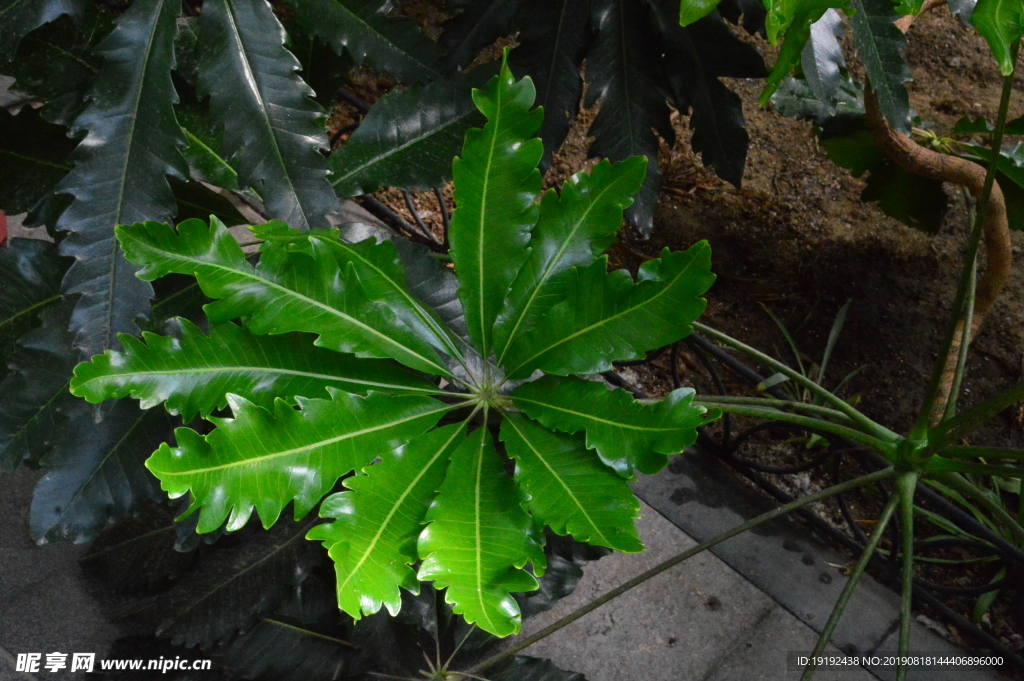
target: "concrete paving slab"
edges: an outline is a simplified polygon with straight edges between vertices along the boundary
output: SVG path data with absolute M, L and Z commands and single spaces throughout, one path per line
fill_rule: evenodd
M 787 671 L 787 651 L 813 650 L 817 637 L 815 632 L 783 608 L 777 604 L 755 627 L 749 630 L 735 645 L 733 651 L 722 659 L 717 667 L 701 681 L 798 681 L 801 671 Z M 821 669 L 815 675 L 815 681 L 877 681 L 876 677 L 867 670 L 856 667 L 847 670 Z M 834 646 L 829 646 L 826 652 L 830 655 L 843 654 Z
M 58 652 L 70 654 L 75 652 L 94 653 L 101 659 L 111 643 L 123 633 L 109 622 L 80 572 L 77 559 L 85 549 L 84 545 L 60 544 L 37 546 L 30 540 L 28 526 L 28 510 L 33 488 L 42 472 L 23 469 L 2 476 L 3 492 L 0 496 L 0 628 L 0 657 L 0 681 L 23 681 L 30 676 L 14 672 L 14 661 L 18 653 L 49 653 Z M 44 678 L 59 681 L 82 677 L 81 673 L 72 674 L 66 670 L 42 673 Z
M 679 679 L 703 679 L 713 672 L 777 606 L 773 600 L 711 554 L 702 554 L 646 582 L 524 651 L 528 655 L 551 658 L 561 668 L 584 673 L 589 681 L 671 681 Z M 644 503 L 638 527 L 648 550 L 642 554 L 615 554 L 588 566 L 576 591 L 551 611 L 539 615 L 524 623 L 524 634 L 533 633 L 614 587 L 675 554 L 694 545 L 693 540 Z
M 820 632 L 847 581 L 837 566 L 852 564 L 853 558 L 822 543 L 801 525 L 788 519 L 779 519 L 714 547 L 712 552 L 814 630 Z M 671 466 L 655 476 L 644 476 L 633 486 L 638 495 L 696 540 L 705 541 L 773 507 L 771 503 L 752 494 L 706 454 L 691 450 L 673 459 Z M 891 589 L 864 575 L 831 639 L 840 649 L 850 654 L 874 653 L 897 633 L 900 605 L 898 596 Z M 1002 678 L 994 669 L 952 669 L 936 667 L 910 670 L 907 678 L 934 681 L 993 681 Z M 912 636 L 915 650 L 953 655 L 964 652 L 914 621 Z M 895 668 L 880 668 L 872 670 L 885 681 L 895 678 Z

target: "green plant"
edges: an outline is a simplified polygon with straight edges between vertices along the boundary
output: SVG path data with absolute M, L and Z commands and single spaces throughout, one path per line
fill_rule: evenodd
M 643 180 L 644 159 L 604 163 L 540 197 L 541 110 L 530 110 L 535 94 L 529 78 L 516 82 L 504 64 L 501 73 L 473 97 L 488 123 L 467 133 L 461 157 L 454 162 L 456 208 L 449 233 L 461 307 L 445 319 L 410 292 L 398 254 L 390 242 L 347 242 L 335 231 L 299 232 L 276 220 L 250 229 L 264 243 L 254 268 L 221 222 L 185 221 L 174 229 L 156 221 L 117 227 L 119 242 L 146 282 L 174 273 L 192 275 L 212 302 L 205 309 L 212 328 L 209 337 L 184 320 L 178 337 L 121 337 L 124 352 L 110 351 L 77 368 L 70 390 L 94 403 L 131 395 L 147 409 L 161 403 L 188 421 L 199 413 L 216 427 L 207 436 L 183 427 L 146 462 L 172 498 L 189 494 L 200 532 L 242 529 L 255 509 L 265 529 L 273 526 L 289 502 L 300 520 L 345 476 L 347 491 L 324 499 L 319 512 L 335 522 L 312 529 L 308 538 L 322 541 L 337 565 L 338 606 L 356 619 L 386 606 L 393 615 L 400 609 L 400 587 L 416 592 L 422 579 L 443 588 L 455 611 L 484 630 L 504 637 L 519 629 L 519 609 L 510 594 L 535 589 L 545 566 L 541 527 L 617 551 L 642 550 L 633 523 L 639 507 L 627 483 L 635 471 L 654 473 L 695 438 L 706 411 L 691 404 L 693 391 L 681 388 L 656 404 L 640 404 L 626 393 L 578 377 L 608 371 L 613 361 L 631 359 L 684 337 L 705 306 L 700 296 L 713 282 L 706 242 L 644 264 L 634 281 L 627 271 L 608 272 L 604 252 L 616 237 L 624 209 Z M 515 464 L 515 476 L 507 476 L 492 431 Z M 232 418 L 210 415 L 228 405 Z

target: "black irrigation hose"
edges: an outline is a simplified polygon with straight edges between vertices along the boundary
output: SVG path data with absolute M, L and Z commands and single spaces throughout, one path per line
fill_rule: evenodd
M 397 213 L 368 193 L 354 198 L 358 204 L 393 230 L 415 242 L 425 246 L 435 252 L 444 253 L 443 247 L 435 241 L 427 240 L 424 236 L 420 235 L 416 229 Z
M 358 110 L 364 116 L 369 112 L 371 105 L 365 102 L 355 95 L 344 88 L 339 88 L 336 92 L 336 97 L 340 100 L 350 105 Z
M 441 212 L 443 231 L 443 245 L 446 250 L 449 248 L 449 241 L 448 236 L 450 221 L 450 215 L 447 206 L 440 188 L 435 187 L 433 191 Z
M 329 150 L 333 151 L 338 142 L 342 136 L 354 132 L 359 127 L 360 123 L 356 122 L 342 127 L 330 138 Z
M 400 190 L 407 209 L 415 221 L 415 223 L 423 237 L 440 245 L 436 238 L 424 222 L 413 204 L 409 190 Z

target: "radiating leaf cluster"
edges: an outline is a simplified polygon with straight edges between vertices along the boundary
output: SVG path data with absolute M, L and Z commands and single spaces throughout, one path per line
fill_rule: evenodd
M 221 222 L 189 220 L 174 227 L 149 221 L 116 229 L 126 257 L 146 282 L 171 274 L 194 276 L 207 299 L 208 333 L 183 319 L 174 337 L 147 333 L 78 366 L 70 390 L 94 403 L 128 396 L 188 418 L 201 414 L 208 426 L 176 429 L 174 444 L 162 444 L 145 464 L 172 497 L 188 497 L 200 533 L 242 530 L 254 511 L 265 528 L 273 527 L 289 503 L 297 521 L 316 508 L 334 522 L 312 528 L 308 538 L 322 542 L 336 565 L 338 604 L 353 618 L 402 607 L 401 588 L 413 593 L 430 581 L 465 620 L 501 637 L 518 631 L 522 614 L 514 594 L 536 589 L 546 567 L 544 528 L 599 546 L 626 551 L 642 550 L 634 525 L 640 506 L 627 485 L 635 470 L 652 474 L 695 438 L 705 410 L 689 403 L 693 391 L 679 390 L 659 402 L 640 404 L 625 392 L 577 376 L 597 377 L 617 360 L 634 358 L 681 339 L 704 308 L 703 294 L 712 283 L 709 248 L 704 242 L 645 263 L 636 274 L 607 271 L 607 251 L 645 174 L 643 157 L 613 164 L 605 161 L 542 195 L 540 176 L 542 111 L 532 108 L 535 91 L 530 79 L 515 80 L 505 64 L 500 73 L 472 97 L 486 124 L 467 131 L 462 152 L 454 162 L 456 208 L 449 233 L 457 290 L 427 254 L 354 230 L 304 232 L 274 221 L 251 229 L 263 242 L 257 264 L 252 264 Z M 413 278 L 437 283 L 427 292 L 408 285 Z M 342 481 L 344 490 L 326 497 Z

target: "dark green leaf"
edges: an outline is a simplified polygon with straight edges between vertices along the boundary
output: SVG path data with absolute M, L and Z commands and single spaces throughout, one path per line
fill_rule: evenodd
M 582 93 L 582 81 L 580 66 L 592 39 L 589 22 L 590 0 L 524 0 L 522 7 L 516 14 L 515 21 L 519 44 L 511 54 L 509 62 L 513 72 L 531 76 L 537 92 L 536 104 L 544 108 L 545 116 L 539 134 L 544 143 L 545 151 L 543 167 L 548 168 L 552 155 L 562 144 L 577 113 Z
M 240 187 L 238 180 L 238 175 L 234 168 L 212 150 L 210 146 L 187 128 L 183 126 L 183 132 L 188 144 L 182 151 L 189 165 L 190 175 L 193 179 L 204 182 L 233 191 L 238 191 Z
M 704 165 L 714 167 L 718 176 L 738 187 L 742 180 L 748 141 L 740 98 L 720 81 L 720 77 L 743 78 L 761 78 L 767 74 L 763 60 L 755 50 L 738 39 L 715 12 L 686 28 L 679 27 L 674 20 L 675 8 L 671 0 L 655 0 L 653 7 L 659 30 L 668 47 L 662 64 L 673 105 L 682 113 L 692 109 L 690 126 L 693 130 L 692 149 L 701 154 Z
M 572 378 L 547 376 L 519 387 L 513 394 L 513 402 L 529 416 L 549 428 L 570 433 L 586 431 L 586 446 L 596 450 L 602 461 L 626 478 L 636 469 L 646 474 L 654 474 L 667 464 L 667 456 L 678 453 L 696 441 L 696 428 L 707 423 L 704 408 L 692 405 L 693 390 L 688 388 L 677 389 L 655 404 L 640 404 L 627 391 L 620 389 L 610 390 L 601 383 Z
M 242 528 L 255 508 L 265 529 L 274 525 L 286 505 L 293 500 L 296 520 L 305 516 L 344 474 L 370 464 L 374 458 L 432 427 L 451 407 L 431 398 L 371 393 L 364 397 L 329 390 L 332 399 L 297 398 L 298 410 L 279 399 L 272 410 L 261 408 L 236 395 L 227 396 L 234 418 L 209 418 L 218 427 L 205 437 L 186 427 L 175 430 L 176 448 L 164 444 L 145 464 L 160 479 L 162 488 L 174 499 L 190 492 L 193 500 L 190 510 L 201 508 L 198 532 L 212 532 L 226 521 L 229 532 Z
M 309 539 L 323 542 L 335 564 L 337 575 L 337 606 L 357 620 L 377 612 L 383 604 L 392 616 L 397 614 L 401 605 L 400 587 L 418 594 L 419 582 L 411 565 L 418 560 L 416 544 L 428 507 L 445 478 L 451 454 L 465 440 L 463 424 L 444 427 L 416 437 L 400 448 L 382 456 L 381 462 L 363 469 L 363 474 L 346 479 L 345 484 L 349 491 L 330 496 L 322 503 L 321 516 L 334 518 L 334 522 L 316 527 L 308 535 Z
M 13 116 L 4 109 L 0 109 L 0 210 L 11 216 L 26 212 L 33 208 L 41 198 L 49 194 L 57 183 L 71 169 L 65 159 L 77 145 L 66 136 L 63 128 L 45 122 L 31 106 L 24 106 L 18 116 Z
M 419 537 L 418 552 L 423 561 L 418 574 L 419 580 L 433 580 L 436 588 L 447 588 L 445 598 L 465 620 L 499 636 L 518 633 L 521 623 L 520 610 L 510 593 L 536 590 L 537 584 L 535 577 L 521 568 L 531 562 L 535 573 L 542 574 L 545 561 L 531 518 L 522 508 L 523 496 L 503 468 L 487 427 L 479 427 L 453 453 L 447 476 L 425 518 L 429 523 Z
M 557 534 L 570 535 L 577 540 L 626 552 L 639 552 L 644 548 L 637 534 L 634 522 L 639 516 L 639 503 L 626 481 L 588 449 L 582 435 L 568 435 L 549 431 L 523 416 L 509 412 L 502 423 L 501 436 L 510 456 L 516 460 L 515 480 L 528 495 L 527 508 L 539 522 L 548 526 Z
M 937 234 L 946 215 L 948 204 L 948 199 L 941 182 L 908 172 L 888 162 L 872 169 L 860 198 L 868 202 L 877 201 L 882 212 L 910 226 L 931 234 Z
M 860 177 L 866 172 L 870 173 L 860 198 L 865 201 L 877 201 L 884 213 L 910 226 L 932 234 L 937 233 L 945 216 L 948 201 L 941 182 L 910 173 L 891 163 L 875 142 L 873 135 L 866 129 L 863 116 L 850 121 L 841 134 L 834 136 L 823 135 L 821 143 L 830 159 L 838 165 L 851 171 L 854 177 Z
M 881 112 L 893 128 L 901 132 L 910 133 L 911 115 L 907 91 L 904 84 L 913 78 L 901 55 L 906 40 L 904 34 L 892 23 L 899 17 L 891 0 L 850 0 L 850 8 L 856 11 L 850 18 L 855 45 L 876 98 Z
M 227 225 L 234 226 L 249 222 L 228 199 L 200 183 L 194 180 L 184 182 L 171 178 L 170 182 L 174 195 L 177 207 L 178 220 L 199 219 L 205 220 L 215 216 Z
M 174 510 L 165 504 L 143 501 L 138 511 L 103 531 L 79 560 L 84 571 L 91 576 L 104 581 L 106 585 L 118 591 L 132 593 L 150 592 L 181 576 L 195 558 L 194 552 L 178 552 L 175 547 L 178 524 L 174 522 Z
M 488 671 L 488 678 L 492 681 L 586 681 L 585 677 L 579 673 L 565 671 L 556 666 L 551 660 L 524 656 L 516 656 Z
M 425 86 L 417 85 L 404 90 L 392 91 L 377 102 L 347 142 L 331 155 L 330 164 L 333 171 L 331 182 L 340 198 L 372 192 L 384 186 L 421 190 L 440 186 L 451 177 L 451 165 L 445 159 L 454 157 L 460 149 L 464 135 L 470 127 L 483 125 L 484 119 L 469 96 L 469 78 L 457 73 Z
M 73 301 L 61 301 L 41 313 L 42 326 L 19 339 L 21 348 L 10 357 L 11 373 L 0 385 L 0 456 L 0 471 L 11 471 L 23 461 L 35 464 L 55 443 L 60 425 L 65 419 L 59 408 L 78 402 L 67 392 L 74 366 L 80 357 L 72 347 L 73 334 L 67 331 L 67 325 L 73 306 Z
M 645 7 L 636 5 L 629 0 L 592 0 L 592 19 L 597 36 L 587 58 L 586 78 L 588 86 L 584 104 L 590 108 L 600 100 L 601 107 L 587 134 L 595 139 L 589 149 L 590 156 L 602 156 L 618 162 L 637 155 L 647 157 L 648 168 L 644 183 L 634 203 L 626 212 L 627 219 L 638 227 L 644 235 L 650 235 L 662 181 L 658 165 L 659 146 L 658 133 L 672 146 L 674 136 L 664 95 L 658 84 L 658 46 Z
M 156 634 L 170 638 L 175 643 L 191 647 L 197 644 L 208 647 L 231 636 L 239 630 L 247 629 L 260 615 L 272 611 L 304 580 L 311 570 L 322 562 L 322 550 L 304 539 L 305 533 L 320 520 L 312 517 L 302 522 L 283 520 L 268 531 L 256 532 L 239 546 L 216 551 L 201 562 L 195 570 L 157 601 L 153 614 L 161 620 Z
M 460 0 L 454 3 L 448 3 L 452 9 L 462 9 L 461 13 L 445 25 L 439 44 L 443 56 L 439 59 L 438 66 L 444 71 L 466 68 L 477 56 L 480 50 L 511 31 L 512 23 L 522 0 Z
M 118 237 L 130 260 L 141 267 L 140 276 L 150 281 L 174 272 L 196 276 L 205 295 L 220 301 L 205 308 L 213 323 L 244 317 L 247 329 L 259 335 L 304 331 L 320 334 L 317 344 L 335 350 L 370 357 L 392 357 L 412 367 L 443 375 L 450 374 L 429 344 L 398 320 L 389 308 L 375 305 L 365 294 L 354 263 L 341 268 L 331 245 L 319 239 L 264 245 L 258 267 L 249 265 L 237 242 L 215 218 L 209 226 L 195 219 L 178 224 L 177 230 L 163 224 L 151 222 L 118 228 Z
M 149 409 L 165 401 L 169 413 L 180 414 L 186 422 L 227 406 L 227 393 L 236 394 L 261 407 L 271 408 L 276 397 L 322 397 L 329 386 L 350 393 L 365 394 L 370 390 L 404 393 L 439 393 L 433 384 L 384 360 L 359 359 L 314 346 L 312 339 L 305 335 L 256 336 L 232 323 L 214 325 L 208 338 L 188 320 L 178 319 L 179 333 L 172 338 L 144 332 L 142 341 L 128 336 L 121 337 L 124 352 L 108 351 L 77 367 L 71 389 L 73 393 L 93 403 L 130 396 L 139 400 L 142 408 Z
M 1011 45 L 1021 40 L 1024 35 L 1024 5 L 1018 0 L 978 0 L 970 20 L 979 33 L 986 39 L 1004 77 L 1013 73 L 1014 65 L 1011 50 Z
M 156 482 L 143 466 L 147 456 L 170 437 L 172 425 L 169 416 L 162 410 L 141 411 L 132 401 L 119 401 L 102 413 L 102 420 L 95 423 L 93 406 L 77 400 L 61 407 L 65 420 L 60 431 L 52 434 L 53 447 L 41 462 L 48 471 L 36 486 L 31 508 L 31 534 L 38 542 L 65 541 L 85 542 L 95 538 L 110 520 L 118 520 L 133 510 L 142 499 L 156 499 L 158 493 Z
M 339 54 L 296 21 L 285 23 L 289 41 L 287 45 L 289 49 L 302 64 L 302 77 L 314 91 L 316 101 L 329 110 L 336 104 L 336 95 L 340 87 L 344 86 L 348 80 L 349 73 L 356 65 L 347 51 Z
M 0 348 L 9 349 L 15 338 L 26 332 L 37 323 L 40 311 L 48 305 L 57 302 L 59 283 L 63 268 L 57 258 L 54 244 L 42 240 L 15 238 L 5 247 L 0 246 Z
M 92 51 L 114 26 L 108 12 L 90 6 L 86 12 L 82 26 L 78 26 L 66 15 L 27 36 L 21 43 L 14 59 L 6 64 L 0 58 L 0 72 L 15 78 L 10 90 L 25 97 L 34 104 L 42 104 L 39 112 L 43 119 L 55 124 L 69 127 L 85 105 L 85 95 L 97 78 L 103 59 Z
M 434 80 L 438 74 L 429 65 L 434 59 L 434 45 L 422 35 L 418 26 L 408 18 L 388 16 L 394 5 L 393 0 L 292 0 L 298 22 L 333 48 L 339 56 L 346 50 L 356 64 L 368 63 L 374 70 L 386 72 L 399 81 L 409 83 Z
M 266 0 L 210 0 L 204 4 L 199 23 L 199 95 L 211 97 L 211 113 L 218 126 L 223 129 L 223 149 L 228 160 L 238 171 L 240 183 L 259 192 L 271 217 L 281 219 L 298 229 L 328 226 L 324 216 L 337 210 L 337 202 L 326 180 L 327 164 L 319 150 L 327 148 L 324 111 L 311 97 L 313 93 L 296 73 L 300 63 L 283 45 L 284 31 Z
M 596 164 L 589 174 L 581 171 L 563 184 L 561 194 L 551 191 L 545 193 L 541 202 L 539 219 L 531 234 L 529 258 L 517 275 L 508 294 L 494 328 L 495 351 L 498 365 L 502 364 L 509 342 L 535 326 L 566 293 L 568 280 L 565 274 L 573 266 L 588 266 L 613 243 L 622 222 L 623 210 L 632 203 L 632 195 L 640 188 L 647 166 L 646 159 L 638 157 L 614 165 L 605 160 Z
M 8 58 L 12 58 L 22 38 L 33 30 L 44 24 L 55 21 L 59 16 L 68 15 L 76 21 L 81 21 L 88 0 L 1 0 L 0 5 L 0 53 Z
M 357 650 L 344 639 L 322 633 L 316 629 L 277 615 L 263 618 L 250 630 L 244 632 L 225 646 L 214 650 L 211 656 L 235 678 L 250 679 L 254 681 L 334 681 L 352 677 L 362 666 Z
M 508 378 L 527 378 L 536 369 L 560 375 L 596 373 L 610 369 L 613 361 L 642 359 L 646 352 L 672 343 L 691 333 L 690 323 L 700 316 L 707 302 L 701 297 L 715 279 L 710 270 L 710 247 L 702 240 L 686 251 L 670 253 L 666 247 L 660 259 L 649 261 L 640 267 L 636 284 L 626 269 L 607 273 L 607 258 L 603 257 L 587 268 L 573 268 L 568 278 L 567 295 L 533 330 L 511 344 L 507 356 Z
M 81 294 L 70 326 L 77 334 L 76 345 L 89 355 L 114 346 L 118 332 L 136 332 L 135 318 L 147 316 L 153 287 L 134 276 L 134 268 L 124 259 L 114 238 L 113 226 L 149 219 L 169 220 L 177 208 L 166 175 L 184 179 L 187 168 L 178 148 L 183 140 L 172 109 L 176 96 L 171 81 L 175 19 L 181 8 L 175 0 L 138 0 L 119 18 L 117 26 L 96 51 L 105 58 L 98 82 L 91 92 L 92 104 L 76 119 L 72 132 L 89 132 L 71 157 L 75 167 L 56 189 L 76 199 L 61 217 L 57 228 L 71 233 L 60 245 L 60 254 L 76 258 L 62 284 L 63 294 Z
M 460 280 L 459 297 L 462 302 L 470 337 L 485 359 L 492 350 L 493 326 L 513 279 L 528 256 L 529 231 L 538 219 L 538 208 L 535 202 L 542 183 L 537 165 L 543 153 L 543 142 L 533 137 L 544 118 L 541 109 L 530 110 L 536 94 L 529 77 L 516 82 L 507 66 L 503 63 L 501 73 L 490 81 L 484 91 L 474 91 L 474 102 L 489 121 L 482 129 L 474 128 L 467 132 L 462 154 L 453 164 L 455 210 L 449 227 L 450 253 Z

